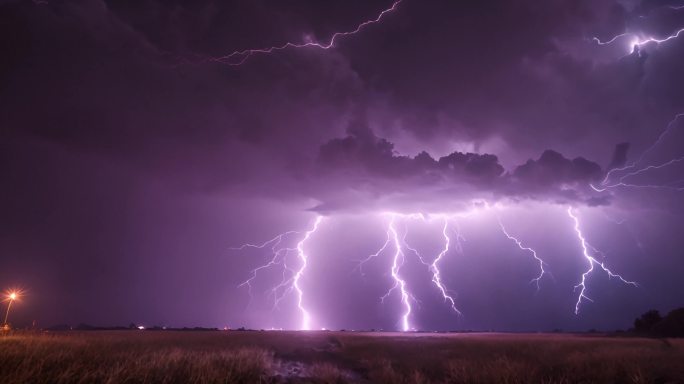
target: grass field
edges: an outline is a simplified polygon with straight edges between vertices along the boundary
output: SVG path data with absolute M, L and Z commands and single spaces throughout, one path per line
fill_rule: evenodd
M 92 331 L 94 332 L 16 333 L 0 337 L 0 383 L 275 383 L 288 382 L 343 383 L 347 382 L 382 383 L 684 383 L 684 340 L 660 340 L 639 338 L 544 334 L 407 334 L 328 332 L 258 332 Z

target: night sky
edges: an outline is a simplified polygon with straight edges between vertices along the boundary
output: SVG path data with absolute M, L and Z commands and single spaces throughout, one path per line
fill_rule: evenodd
M 672 0 L 518 0 L 514 1 L 384 0 L 100 1 L 0 0 L 0 287 L 25 289 L 9 320 L 16 325 L 50 326 L 56 324 L 198 326 L 302 329 L 304 310 L 310 315 L 310 328 L 400 330 L 407 303 L 411 305 L 410 329 L 523 331 L 625 329 L 646 309 L 670 310 L 684 305 L 684 114 L 684 52 L 684 2 Z M 451 246 L 439 261 L 439 279 L 460 315 L 437 287 L 433 263 L 445 246 L 445 233 Z M 535 283 L 541 269 L 531 250 L 543 261 L 544 275 Z M 409 296 L 402 301 L 401 289 L 397 275 Z M 600 264 L 630 283 L 607 273 Z

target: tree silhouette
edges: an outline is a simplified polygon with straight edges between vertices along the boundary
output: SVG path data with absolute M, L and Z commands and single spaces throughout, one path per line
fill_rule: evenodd
M 635 332 L 643 333 L 647 333 L 651 331 L 656 324 L 662 320 L 660 313 L 656 310 L 650 310 L 642 314 L 640 318 L 635 319 L 634 324 L 634 328 Z
M 634 321 L 634 331 L 637 333 L 646 334 L 651 336 L 664 337 L 684 337 L 684 308 L 679 308 L 669 312 L 666 316 L 662 317 L 657 310 L 651 310 L 643 314 Z

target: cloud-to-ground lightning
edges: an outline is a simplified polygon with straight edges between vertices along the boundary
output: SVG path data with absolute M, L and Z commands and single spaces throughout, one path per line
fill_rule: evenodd
M 462 253 L 460 231 L 452 228 L 453 218 L 473 214 L 474 212 L 456 214 L 438 213 L 429 215 L 419 214 L 405 214 L 393 212 L 388 215 L 385 238 L 379 249 L 359 262 L 357 267 L 363 276 L 362 266 L 366 263 L 385 254 L 391 254 L 391 263 L 388 273 L 391 277 L 393 283 L 380 298 L 381 303 L 398 293 L 401 311 L 398 323 L 401 331 L 408 331 L 414 329 L 410 321 L 413 311 L 412 302 L 419 302 L 410 291 L 402 270 L 405 266 L 409 254 L 415 254 L 421 264 L 426 266 L 431 274 L 431 282 L 454 313 L 462 315 L 455 298 L 444 283 L 441 264 L 449 253 L 457 251 Z M 323 217 L 318 216 L 310 229 L 303 231 L 291 231 L 285 232 L 261 244 L 247 244 L 233 249 L 242 250 L 246 248 L 267 249 L 273 254 L 268 262 L 252 270 L 250 277 L 239 286 L 247 286 L 251 296 L 252 284 L 262 270 L 278 266 L 283 270 L 282 280 L 270 290 L 270 295 L 274 295 L 274 308 L 283 297 L 292 292 L 296 295 L 297 309 L 301 316 L 300 330 L 312 330 L 312 317 L 304 302 L 305 293 L 300 283 L 309 263 L 309 258 L 306 248 L 306 244 L 318 229 Z M 592 301 L 588 294 L 588 281 L 595 269 L 600 268 L 611 278 L 616 278 L 625 284 L 637 286 L 636 282 L 630 281 L 615 273 L 602 261 L 603 255 L 600 251 L 588 243 L 580 227 L 580 220 L 572 207 L 567 207 L 567 214 L 572 220 L 574 232 L 581 248 L 582 255 L 588 264 L 588 268 L 582 273 L 579 283 L 573 288 L 580 291 L 575 304 L 574 314 L 579 314 L 583 301 Z M 424 222 L 437 218 L 443 220 L 440 229 L 443 245 L 434 258 L 427 258 L 405 240 L 409 231 L 407 220 L 417 218 Z M 539 255 L 536 250 L 526 245 L 506 228 L 502 221 L 498 218 L 499 227 L 503 234 L 521 250 L 530 254 L 538 266 L 539 272 L 531 281 L 539 292 L 542 279 L 551 273 L 547 270 L 548 264 Z M 297 255 L 298 269 L 287 265 L 288 255 Z M 296 246 L 291 245 L 295 236 L 297 240 Z
M 297 304 L 302 316 L 302 321 L 301 330 L 310 330 L 311 317 L 308 310 L 306 310 L 303 304 L 303 292 L 299 284 L 299 282 L 308 264 L 308 257 L 305 252 L 304 248 L 304 244 L 318 228 L 320 223 L 322 220 L 322 216 L 318 216 L 315 221 L 312 229 L 306 232 L 304 237 L 298 242 L 296 247 L 298 256 L 301 262 L 301 266 L 297 271 L 293 279 L 293 287 L 297 293 Z
M 450 295 L 441 278 L 441 272 L 438 265 L 441 260 L 446 256 L 450 249 L 451 240 L 448 231 L 448 218 L 444 217 L 444 223 L 442 231 L 442 234 L 444 238 L 444 247 L 442 250 L 429 266 L 430 270 L 433 274 L 432 281 L 439 290 L 442 295 L 444 300 L 449 302 L 453 311 L 460 315 L 463 313 L 456 307 L 455 299 Z
M 534 278 L 529 283 L 535 282 L 538 292 L 540 289 L 540 281 L 544 276 L 548 272 L 543 268 L 546 264 L 538 255 L 535 250 L 522 244 L 522 242 L 517 238 L 511 235 L 506 229 L 502 221 L 499 218 L 499 224 L 502 231 L 506 237 L 514 242 L 521 250 L 529 252 L 537 262 L 539 266 L 539 274 Z
M 245 244 L 239 247 L 229 248 L 232 250 L 243 250 L 248 248 L 261 249 L 269 249 L 272 255 L 268 262 L 253 269 L 250 274 L 249 278 L 237 286 L 247 288 L 251 303 L 252 297 L 252 285 L 260 272 L 279 265 L 282 269 L 282 277 L 281 281 L 269 290 L 269 297 L 273 295 L 274 305 L 275 309 L 281 300 L 290 292 L 295 291 L 297 295 L 297 305 L 298 309 L 302 315 L 302 322 L 301 329 L 305 330 L 310 328 L 310 321 L 311 317 L 308 311 L 304 308 L 302 300 L 304 294 L 299 282 L 308 264 L 308 257 L 304 249 L 304 244 L 317 229 L 322 220 L 322 216 L 318 216 L 315 221 L 313 227 L 309 230 L 305 232 L 295 231 L 289 231 L 279 234 L 273 238 L 261 244 Z M 291 268 L 287 264 L 287 256 L 291 253 L 296 254 L 301 263 L 300 268 L 296 270 Z M 283 245 L 283 243 L 289 236 L 304 234 L 295 247 Z
M 407 331 L 411 329 L 409 319 L 412 309 L 410 301 L 412 296 L 408 291 L 406 281 L 400 276 L 399 272 L 405 261 L 405 256 L 402 245 L 402 241 L 400 238 L 395 226 L 396 215 L 392 214 L 388 224 L 387 233 L 394 246 L 394 253 L 390 273 L 394 282 L 392 286 L 381 298 L 381 302 L 388 298 L 393 292 L 398 289 L 400 293 L 400 301 L 404 308 L 404 312 L 401 316 L 401 327 L 402 331 Z M 386 243 L 383 247 L 385 249 Z
M 457 308 L 455 300 L 446 287 L 442 280 L 439 264 L 450 250 L 451 240 L 448 231 L 448 227 L 449 217 L 445 215 L 439 215 L 444 219 L 444 224 L 442 228 L 442 235 L 445 242 L 443 248 L 432 262 L 426 261 L 419 251 L 411 247 L 406 240 L 406 236 L 408 232 L 407 226 L 402 237 L 400 237 L 396 229 L 396 219 L 398 216 L 405 219 L 410 218 L 419 218 L 423 221 L 427 220 L 423 214 L 402 214 L 392 213 L 391 218 L 387 230 L 387 239 L 379 250 L 362 260 L 357 267 L 360 272 L 363 264 L 377 257 L 389 247 L 391 243 L 394 243 L 395 252 L 393 256 L 390 272 L 394 282 L 391 288 L 380 298 L 383 302 L 394 290 L 399 289 L 401 293 L 402 304 L 406 308 L 401 320 L 403 330 L 410 329 L 408 317 L 412 309 L 409 300 L 416 300 L 406 287 L 406 282 L 399 276 L 399 269 L 403 266 L 406 256 L 404 248 L 408 250 L 416 256 L 423 265 L 427 266 L 432 275 L 432 282 L 440 292 L 445 302 L 449 302 L 452 309 L 456 314 L 461 315 L 461 311 Z M 460 249 L 460 232 L 455 242 L 457 249 Z
M 443 218 L 442 235 L 444 239 L 444 247 L 433 260 L 432 262 L 426 261 L 419 251 L 409 246 L 404 237 L 403 243 L 405 244 L 406 248 L 416 255 L 421 263 L 429 268 L 428 269 L 432 274 L 432 282 L 441 294 L 445 302 L 449 302 L 452 310 L 458 315 L 462 315 L 461 311 L 457 308 L 455 300 L 446 287 L 442 280 L 439 265 L 440 261 L 445 257 L 450 250 L 451 243 L 451 239 L 448 233 L 449 216 L 443 214 L 438 216 Z M 457 233 L 456 242 L 456 246 L 459 251 L 461 250 L 460 241 L 461 237 L 460 233 Z M 423 221 L 427 220 L 424 215 L 411 215 L 409 217 L 418 217 Z
M 449 234 L 450 218 L 468 216 L 474 212 L 458 214 L 437 213 L 428 217 L 422 214 L 406 214 L 392 213 L 388 226 L 386 239 L 378 250 L 359 262 L 358 268 L 360 272 L 364 264 L 379 256 L 394 243 L 394 252 L 390 273 L 394 281 L 390 289 L 381 297 L 381 302 L 391 295 L 394 290 L 399 290 L 401 294 L 401 300 L 405 310 L 401 318 L 402 330 L 410 329 L 408 318 L 412 309 L 409 300 L 416 300 L 407 289 L 405 280 L 400 276 L 399 271 L 406 261 L 406 250 L 414 254 L 423 265 L 427 266 L 432 275 L 431 281 L 441 294 L 445 302 L 449 303 L 451 308 L 456 314 L 461 315 L 461 311 L 457 308 L 455 299 L 449 292 L 442 279 L 442 272 L 439 266 L 444 257 L 453 249 L 462 252 L 460 231 L 456 231 L 456 236 L 453 240 Z M 442 218 L 443 222 L 441 229 L 441 234 L 444 240 L 444 246 L 434 259 L 430 261 L 417 250 L 409 245 L 406 240 L 408 225 L 401 237 L 397 231 L 396 222 L 397 217 L 408 219 L 418 218 L 423 221 L 427 221 L 434 217 Z M 541 279 L 549 273 L 545 268 L 546 262 L 539 256 L 535 250 L 522 244 L 522 242 L 507 231 L 500 219 L 499 222 L 500 228 L 506 237 L 511 240 L 522 250 L 531 254 L 539 267 L 539 274 L 529 282 L 534 283 L 539 291 Z M 612 276 L 616 276 L 612 272 L 608 271 Z M 599 263 L 604 270 L 606 268 Z M 490 208 L 487 203 L 486 208 Z
M 641 165 L 647 155 L 651 153 L 664 139 L 674 128 L 679 119 L 684 117 L 684 113 L 679 113 L 670 121 L 651 146 L 650 146 L 634 161 L 626 165 L 608 170 L 604 178 L 599 186 L 590 184 L 591 188 L 598 192 L 603 192 L 609 189 L 618 187 L 637 188 L 647 188 L 680 190 L 684 190 L 684 187 L 673 185 L 679 183 L 679 180 L 665 185 L 661 184 L 637 184 L 626 182 L 627 178 L 643 174 L 649 171 L 664 168 L 680 162 L 684 161 L 684 156 L 679 157 L 657 164 L 651 164 Z M 612 181 L 612 175 L 618 172 L 628 172 L 618 177 L 616 181 Z
M 395 0 L 390 7 L 383 10 L 374 18 L 363 21 L 354 28 L 348 31 L 337 32 L 332 35 L 327 42 L 308 41 L 300 42 L 287 42 L 281 45 L 262 48 L 252 49 L 237 50 L 219 57 L 213 57 L 207 60 L 233 66 L 238 66 L 243 64 L 250 57 L 257 54 L 269 54 L 274 52 L 292 48 L 294 49 L 299 48 L 313 47 L 325 50 L 332 48 L 339 39 L 359 33 L 366 27 L 379 22 L 388 14 L 396 10 L 402 0 Z
M 573 211 L 572 207 L 568 207 L 567 212 L 568 216 L 573 220 L 574 226 L 574 230 L 580 243 L 583 255 L 589 263 L 589 268 L 582 274 L 580 282 L 575 286 L 575 290 L 579 289 L 580 291 L 575 306 L 575 314 L 579 314 L 580 306 L 583 300 L 593 301 L 586 295 L 587 287 L 587 278 L 593 271 L 595 266 L 599 266 L 602 270 L 606 272 L 610 278 L 617 278 L 624 283 L 633 286 L 638 286 L 636 282 L 626 280 L 621 275 L 613 273 L 610 269 L 607 268 L 603 262 L 599 262 L 590 252 L 590 247 L 593 251 L 596 249 L 587 242 L 580 228 L 580 224 L 578 216 Z
M 266 263 L 252 270 L 249 278 L 237 286 L 240 287 L 247 287 L 248 293 L 250 297 L 250 303 L 252 298 L 252 284 L 260 271 L 264 270 L 277 265 L 283 265 L 283 278 L 285 282 L 285 275 L 288 270 L 285 259 L 288 253 L 297 250 L 294 248 L 282 246 L 281 245 L 284 239 L 290 235 L 301 233 L 296 231 L 288 231 L 277 235 L 277 236 L 261 244 L 252 244 L 248 243 L 238 247 L 233 247 L 229 249 L 240 251 L 247 248 L 264 249 L 270 245 L 269 249 L 272 253 L 272 258 Z M 281 287 L 279 286 L 273 288 L 272 292 L 274 295 L 274 305 L 276 305 L 280 298 L 276 291 Z

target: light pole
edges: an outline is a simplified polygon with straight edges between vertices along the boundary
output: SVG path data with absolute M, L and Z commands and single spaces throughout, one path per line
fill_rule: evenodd
M 11 292 L 7 294 L 7 298 L 8 302 L 7 309 L 4 321 L 4 328 L 7 329 L 9 328 L 7 323 L 10 310 L 12 303 L 18 298 L 18 294 L 15 292 Z

